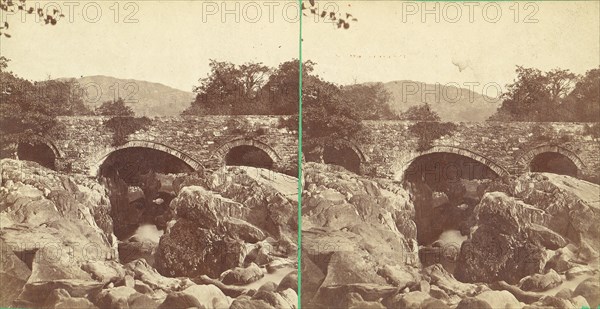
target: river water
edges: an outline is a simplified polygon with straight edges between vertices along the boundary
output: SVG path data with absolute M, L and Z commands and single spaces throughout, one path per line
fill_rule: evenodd
M 265 273 L 264 277 L 254 282 L 245 285 L 239 286 L 244 288 L 253 289 L 258 289 L 264 284 L 270 281 L 279 284 L 284 277 L 288 274 L 293 271 L 296 271 L 296 268 L 290 267 L 285 267 L 277 270 L 273 273 L 269 274 L 270 273 Z

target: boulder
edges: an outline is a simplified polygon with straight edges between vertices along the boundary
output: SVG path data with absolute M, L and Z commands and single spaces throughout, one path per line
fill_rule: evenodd
M 172 200 L 170 207 L 176 209 L 177 218 L 183 218 L 196 223 L 198 227 L 207 228 L 205 229 L 215 228 L 220 225 L 223 220 L 228 217 L 237 217 L 242 218 L 248 215 L 249 210 L 241 204 L 198 186 L 183 187 L 177 196 Z
M 56 289 L 51 292 L 46 299 L 44 304 L 44 308 L 53 309 L 93 309 L 98 308 L 86 298 L 80 297 L 71 297 L 67 291 L 63 289 Z
M 545 226 L 561 235 L 574 241 L 583 241 L 598 244 L 600 240 L 600 231 L 592 222 L 600 222 L 600 202 L 597 198 L 600 194 L 600 185 L 575 178 L 570 176 L 547 173 L 527 173 L 513 180 L 508 193 L 522 200 L 526 203 L 545 212 L 544 216 L 536 218 L 535 223 Z
M 267 281 L 269 282 L 266 282 L 262 285 L 260 286 L 258 290 L 261 291 L 273 292 L 277 290 L 278 285 L 275 283 L 271 281 Z
M 435 286 L 450 296 L 455 295 L 462 298 L 476 294 L 480 288 L 477 284 L 464 283 L 459 281 L 455 279 L 453 275 L 448 272 L 441 264 L 436 264 L 431 266 L 427 267 L 423 270 L 423 277 L 427 279 L 431 286 Z
M 573 292 L 573 297 L 583 296 L 588 303 L 591 308 L 596 308 L 600 303 L 600 280 L 596 277 L 594 278 L 590 278 L 585 280 L 578 285 Z
M 270 262 L 266 265 L 266 269 L 268 273 L 273 273 L 280 269 L 285 268 L 295 267 L 296 262 L 292 261 L 289 259 L 280 258 L 276 257 L 272 257 Z
M 538 301 L 530 304 L 524 307 L 523 309 L 553 308 L 558 309 L 565 309 L 580 308 L 589 307 L 585 299 L 580 299 L 574 300 L 568 299 L 564 299 L 552 296 L 545 296 Z
M 474 297 L 466 297 L 459 302 L 456 308 L 457 309 L 495 309 L 486 301 L 482 299 Z
M 297 270 L 295 270 L 290 272 L 284 277 L 283 277 L 276 289 L 278 291 L 283 291 L 289 289 L 293 289 L 296 293 L 298 290 L 298 275 Z
M 521 309 L 521 305 L 519 301 L 510 292 L 506 291 L 486 291 L 477 295 L 476 298 L 484 301 L 488 303 L 492 308 L 497 309 Z
M 181 292 L 185 294 L 194 297 L 200 305 L 200 309 L 202 307 L 209 309 L 229 308 L 230 302 L 225 295 L 216 286 L 212 285 L 192 285 Z
M 531 275 L 522 279 L 520 283 L 520 288 L 525 291 L 545 291 L 555 287 L 562 283 L 562 279 L 560 275 L 553 270 L 551 270 L 545 274 L 537 274 Z
M 207 275 L 211 277 L 218 277 L 223 272 L 233 268 L 242 266 L 247 252 L 243 241 L 238 239 L 233 239 L 214 230 L 198 227 L 196 222 L 185 219 L 178 219 L 174 226 L 170 230 L 170 232 L 162 236 L 159 245 L 155 259 L 157 270 L 162 274 L 172 277 L 177 276 L 196 277 L 202 275 Z
M 249 308 L 262 309 L 297 308 L 298 301 L 296 293 L 290 289 L 278 292 L 266 291 L 259 291 L 251 297 L 249 296 L 241 296 L 235 299 L 231 304 L 230 309 L 244 309 Z
M 339 285 L 333 286 L 331 285 L 323 287 L 319 290 L 319 298 L 320 303 L 334 308 L 344 304 L 350 294 L 360 296 L 360 301 L 378 301 L 381 299 L 389 298 L 397 293 L 399 289 L 394 286 L 365 283 L 355 283 L 351 284 Z
M 384 305 L 388 308 L 399 308 L 414 309 L 418 309 L 422 308 L 422 304 L 427 300 L 431 298 L 428 293 L 426 293 L 419 291 L 413 291 L 405 294 L 397 294 L 396 296 L 387 299 L 383 301 Z
M 162 236 L 155 256 L 156 266 L 160 273 L 170 276 L 180 276 L 197 277 L 205 275 L 215 278 L 225 271 L 246 265 L 247 262 L 271 261 L 272 259 L 256 252 L 258 245 L 246 245 L 262 242 L 272 236 L 279 245 L 275 250 L 284 250 L 276 254 L 286 254 L 295 253 L 296 247 L 294 243 L 297 233 L 295 216 L 297 207 L 267 181 L 258 181 L 249 176 L 243 168 L 227 167 L 218 170 L 202 179 L 194 176 L 184 176 L 172 182 L 178 194 L 171 202 L 170 207 L 175 215 L 176 222 L 167 229 L 167 233 Z M 195 178 L 188 182 L 189 177 Z
M 31 282 L 26 284 L 23 290 L 14 303 L 15 307 L 41 307 L 46 302 L 46 298 L 55 290 L 64 290 L 70 297 L 79 298 L 93 297 L 99 293 L 103 288 L 103 284 L 95 281 L 76 279 L 56 279 L 51 281 Z
M 577 277 L 584 275 L 590 275 L 598 271 L 589 266 L 579 265 L 581 266 L 576 266 L 569 269 L 567 271 L 565 274 L 567 280 L 571 280 Z
M 406 286 L 410 281 L 418 282 L 420 278 L 418 271 L 419 266 L 416 241 L 402 234 L 401 230 L 414 235 L 414 225 L 407 225 L 414 215 L 408 194 L 404 189 L 389 182 L 372 180 L 351 173 L 347 171 L 320 164 L 307 163 L 303 174 L 305 178 L 303 198 L 303 284 L 302 303 L 312 306 L 337 307 L 342 303 L 348 293 L 356 293 L 366 302 L 377 302 L 375 296 L 382 297 L 397 292 L 398 288 Z
M 138 259 L 125 265 L 125 269 L 133 275 L 137 285 L 142 284 L 152 290 L 161 290 L 167 292 L 184 289 L 194 283 L 182 279 L 165 277 L 152 267 L 143 259 Z
M 0 254 L 0 282 L 3 282 L 0 286 L 0 307 L 9 307 L 14 299 L 20 294 L 28 279 L 31 274 L 30 268 L 18 257 L 13 253 L 9 245 L 0 239 L 0 249 L 2 250 Z
M 81 269 L 89 274 L 93 279 L 104 283 L 109 282 L 116 282 L 123 279 L 125 276 L 125 270 L 122 264 L 118 263 L 114 261 L 104 261 L 92 260 L 82 264 Z
M 121 308 L 129 308 L 129 303 L 135 296 L 142 295 L 130 287 L 122 286 L 121 287 L 117 287 L 103 290 L 96 296 L 96 300 L 93 302 L 100 308 L 112 309 Z
M 438 299 L 432 298 L 428 298 L 421 304 L 421 308 L 424 309 L 448 309 L 452 308 L 442 301 Z
M 483 198 L 474 211 L 478 226 L 476 230 L 471 234 L 471 238 L 463 242 L 456 268 L 455 274 L 458 279 L 464 282 L 492 282 L 500 280 L 504 280 L 510 283 L 515 283 L 525 276 L 543 272 L 547 258 L 545 247 L 531 239 L 525 231 L 533 217 L 539 216 L 540 210 L 536 209 L 501 192 L 490 192 L 485 194 Z
M 285 238 L 295 240 L 297 233 L 297 200 L 294 194 L 290 200 L 288 196 L 290 183 L 297 189 L 297 179 L 271 171 L 251 169 L 244 167 L 225 167 L 216 171 L 206 178 L 205 184 L 206 188 L 219 194 L 224 197 L 244 205 L 247 212 L 244 216 L 232 216 L 248 222 L 278 239 Z
M 252 262 L 248 267 L 237 267 L 231 270 L 227 271 L 221 275 L 222 280 L 221 280 L 224 284 L 243 285 L 256 281 L 264 277 L 264 273 L 262 269 Z

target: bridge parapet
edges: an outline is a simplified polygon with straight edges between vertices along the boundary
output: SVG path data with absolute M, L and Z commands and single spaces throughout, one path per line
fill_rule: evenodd
M 555 152 L 565 155 L 579 168 L 579 175 L 583 178 L 592 178 L 600 173 L 600 139 L 587 133 L 586 128 L 594 123 L 566 123 L 492 122 L 466 122 L 456 123 L 456 129 L 447 135 L 432 141 L 432 148 L 425 151 L 417 151 L 419 136 L 409 130 L 415 121 L 363 121 L 371 133 L 367 141 L 354 142 L 369 159 L 364 162 L 361 170 L 378 176 L 400 180 L 409 163 L 419 156 L 433 151 L 455 153 L 471 157 L 487 165 L 498 173 L 520 174 L 528 170 L 531 160 L 534 156 L 543 152 Z
M 86 116 L 84 117 L 59 117 L 59 121 L 65 126 L 65 135 L 51 142 L 61 155 L 56 165 L 80 173 L 94 173 L 107 155 L 113 151 L 127 147 L 142 147 L 160 150 L 179 157 L 194 168 L 203 167 L 213 169 L 223 165 L 224 160 L 222 148 L 230 146 L 233 141 L 238 145 L 258 145 L 270 155 L 276 158 L 274 167 L 278 172 L 295 171 L 297 164 L 297 132 L 279 126 L 280 116 L 200 116 L 158 117 L 152 118 L 149 127 L 129 135 L 127 144 L 117 147 L 112 146 L 113 134 L 103 123 L 110 117 Z

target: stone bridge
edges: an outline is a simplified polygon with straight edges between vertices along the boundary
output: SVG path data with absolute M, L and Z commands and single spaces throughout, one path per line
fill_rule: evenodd
M 129 135 L 126 143 L 117 147 L 113 146 L 113 132 L 103 125 L 108 117 L 88 116 L 90 117 L 60 117 L 59 121 L 65 126 L 64 136 L 45 141 L 47 151 L 54 157 L 51 163 L 55 169 L 97 176 L 101 166 L 110 155 L 120 150 L 135 148 L 151 149 L 165 153 L 180 159 L 191 169 L 196 170 L 203 168 L 215 169 L 227 163 L 227 156 L 233 149 L 258 150 L 269 157 L 272 162 L 271 170 L 292 174 L 296 173 L 297 165 L 298 133 L 280 126 L 280 117 L 270 116 L 191 116 L 151 118 L 151 124 L 146 128 Z M 21 149 L 17 151 L 20 157 L 29 156 L 31 151 L 44 151 L 39 149 L 35 150 Z
M 433 140 L 429 149 L 418 151 L 419 134 L 413 132 L 410 128 L 416 122 L 404 121 L 366 121 L 362 123 L 369 129 L 369 136 L 362 141 L 347 141 L 345 151 L 351 152 L 356 164 L 352 167 L 365 174 L 393 179 L 399 181 L 403 179 L 408 168 L 417 158 L 436 153 L 449 153 L 470 158 L 488 167 L 499 176 L 520 174 L 532 170 L 532 162 L 543 155 L 549 154 L 563 159 L 573 166 L 573 176 L 598 182 L 600 171 L 600 139 L 589 133 L 588 128 L 594 123 L 511 123 L 489 122 L 455 123 L 456 129 L 450 131 L 448 135 Z M 325 163 L 328 159 L 324 155 Z

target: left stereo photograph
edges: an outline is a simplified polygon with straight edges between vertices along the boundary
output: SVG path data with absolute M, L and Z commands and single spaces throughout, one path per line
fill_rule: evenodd
M 301 9 L 297 1 L 131 1 L 63 1 L 0 0 L 0 308 L 298 308 L 298 268 L 299 36 Z

